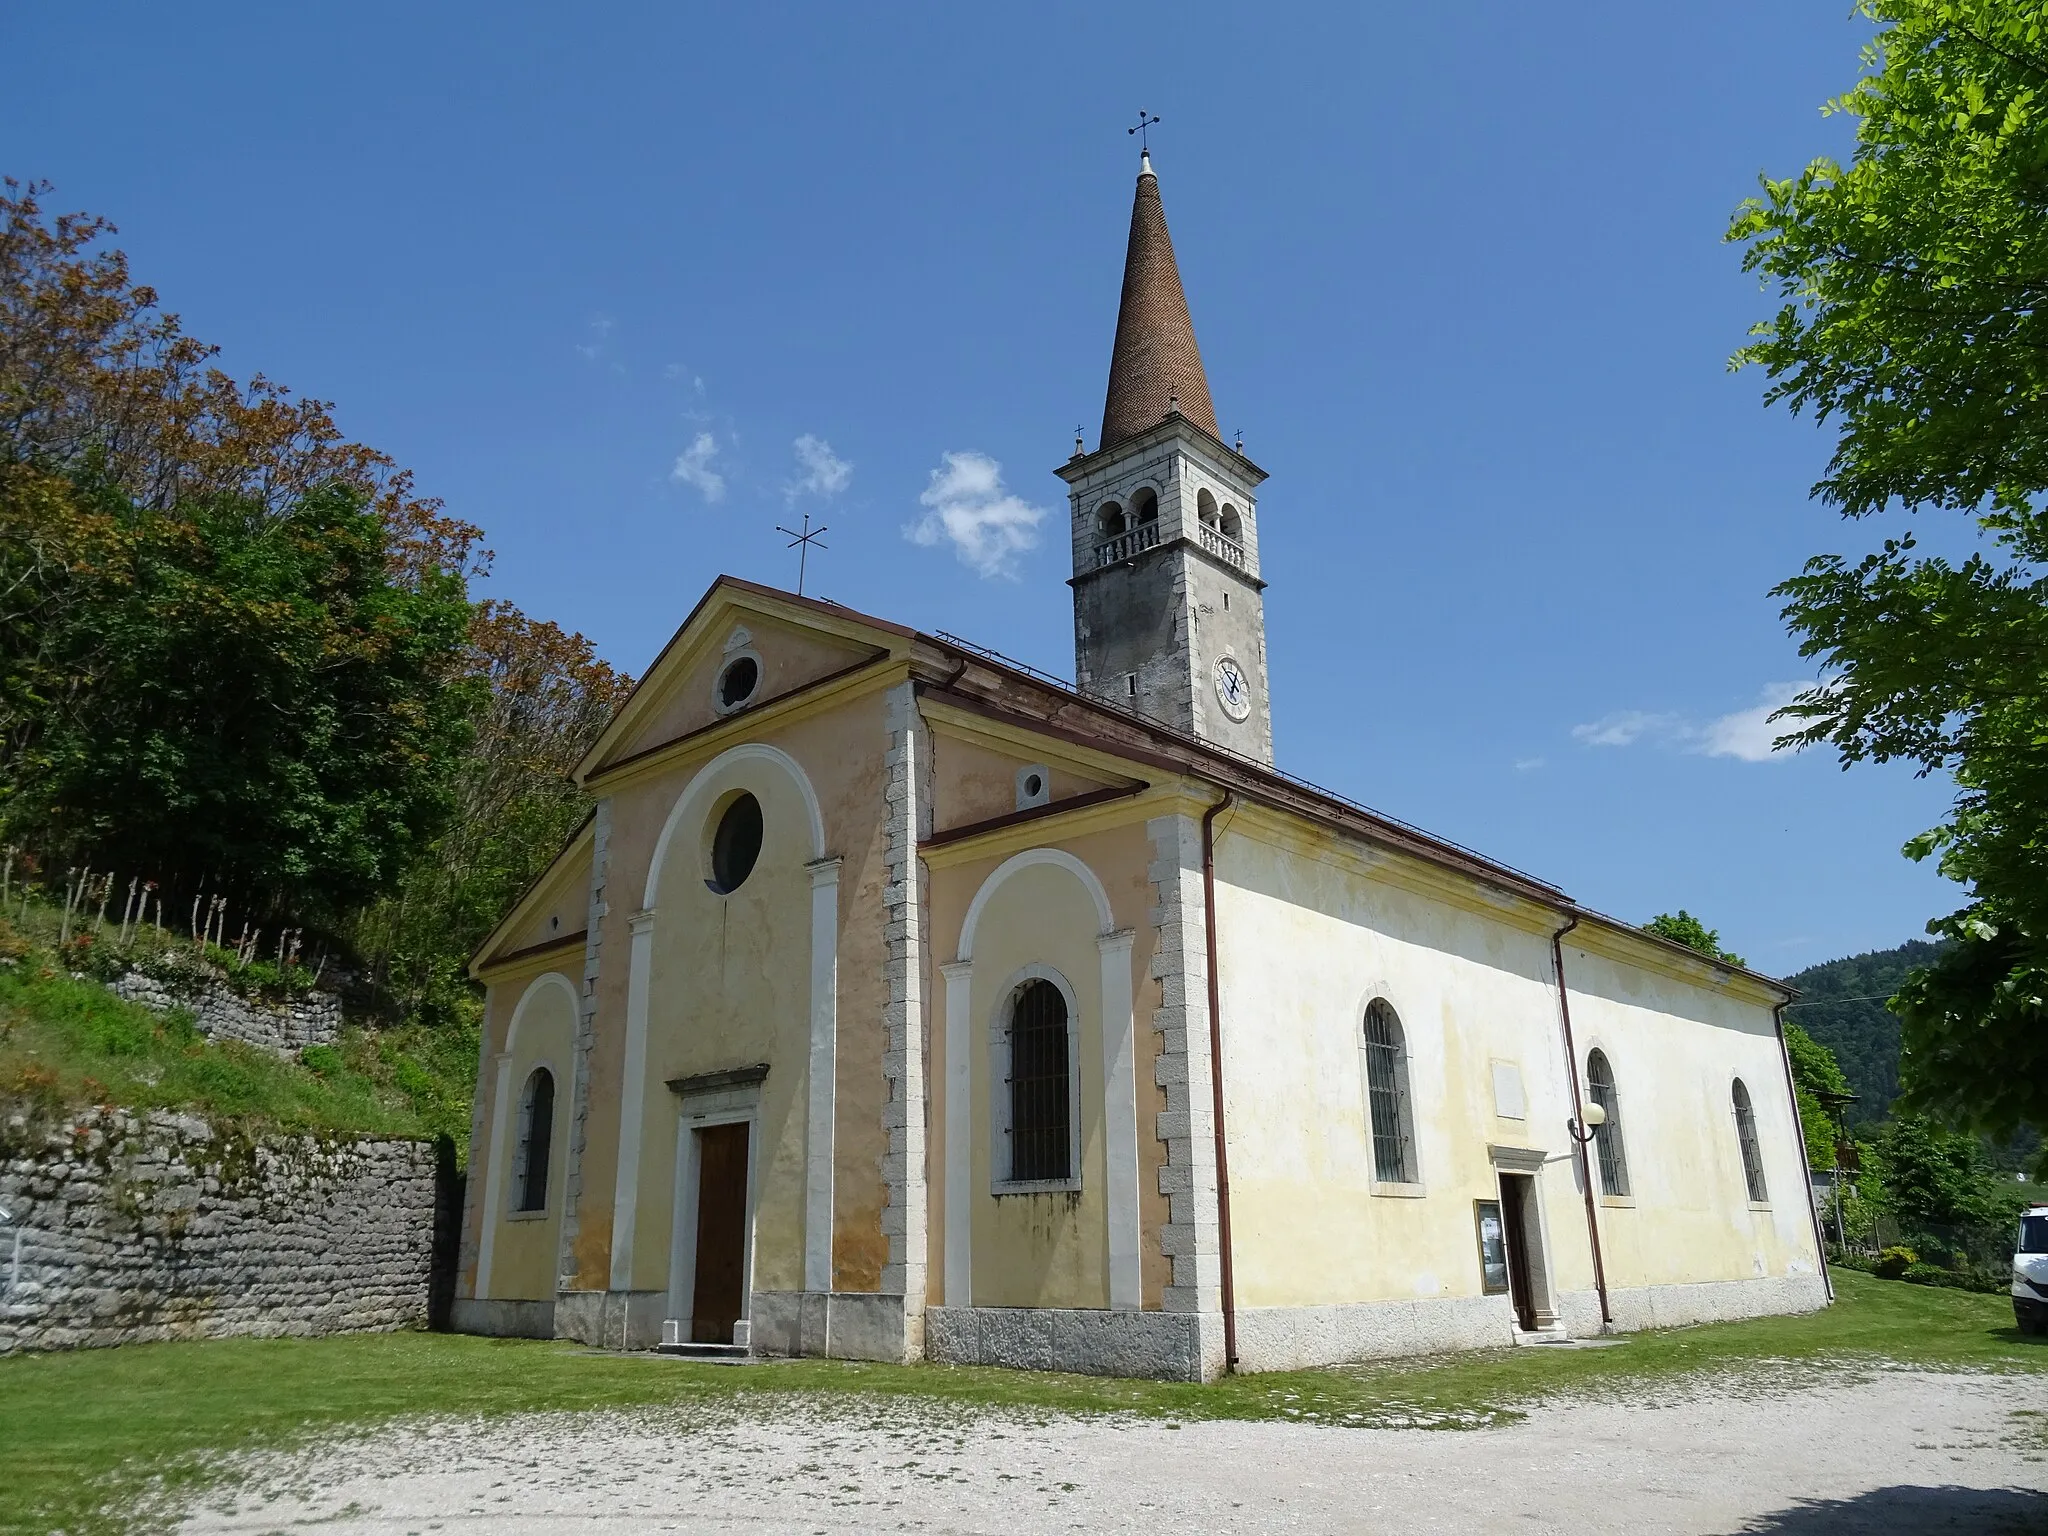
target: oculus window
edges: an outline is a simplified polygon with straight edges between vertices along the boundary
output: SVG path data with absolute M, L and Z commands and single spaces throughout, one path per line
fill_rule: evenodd
M 727 663 L 719 673 L 716 688 L 718 704 L 721 711 L 731 711 L 748 702 L 757 691 L 761 678 L 761 666 L 759 660 L 750 655 L 740 655 Z
M 714 892 L 727 894 L 738 889 L 752 873 L 762 849 L 764 833 L 763 813 L 759 801 L 751 794 L 742 792 L 725 807 L 713 834 L 711 846 L 711 875 L 707 883 Z

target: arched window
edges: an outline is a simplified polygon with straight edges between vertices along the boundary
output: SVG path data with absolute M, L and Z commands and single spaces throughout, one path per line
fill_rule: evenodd
M 1199 491 L 1197 498 L 1198 521 L 1204 525 L 1215 529 L 1218 525 L 1218 516 L 1216 498 L 1207 488 Z
M 1227 503 L 1222 506 L 1219 518 L 1220 531 L 1227 537 L 1235 541 L 1241 541 L 1242 536 L 1240 515 L 1233 505 Z
M 1100 539 L 1106 540 L 1121 536 L 1126 530 L 1126 526 L 1123 508 L 1118 502 L 1111 501 L 1104 504 L 1097 513 L 1098 535 Z
M 548 1187 L 554 1099 L 553 1075 L 545 1068 L 537 1068 L 529 1075 L 522 1098 L 520 1130 L 512 1181 L 516 1197 L 514 1209 L 521 1212 L 543 1211 L 546 1207 Z
M 1008 1035 L 1010 1180 L 1014 1182 L 1066 1180 L 1072 1178 L 1070 1052 L 1067 1003 L 1059 988 L 1045 979 L 1031 979 L 1018 988 L 1013 997 Z
M 1136 526 L 1156 521 L 1158 516 L 1157 494 L 1147 487 L 1136 492 L 1132 498 L 1133 520 Z
M 1587 1064 L 1587 1079 L 1590 1099 L 1604 1112 L 1604 1122 L 1595 1128 L 1594 1135 L 1603 1191 L 1608 1196 L 1625 1197 L 1631 1194 L 1621 1128 L 1618 1094 L 1609 1062 L 1602 1051 L 1596 1049 L 1590 1053 Z
M 1374 999 L 1365 1013 L 1364 1030 L 1367 1086 L 1376 1178 L 1381 1183 L 1418 1183 L 1405 1035 L 1395 1010 L 1383 999 Z
M 1749 1199 L 1760 1204 L 1768 1199 L 1753 1105 L 1745 1085 L 1740 1079 L 1735 1079 L 1732 1092 L 1733 1108 Z

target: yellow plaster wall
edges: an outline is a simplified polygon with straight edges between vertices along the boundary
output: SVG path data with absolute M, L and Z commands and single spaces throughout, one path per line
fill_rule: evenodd
M 1509 915 L 1459 906 L 1375 876 L 1328 837 L 1325 846 L 1282 846 L 1226 821 L 1217 852 L 1219 947 L 1236 1286 L 1241 1306 L 1274 1307 L 1480 1293 L 1472 1201 L 1495 1196 L 1489 1143 L 1567 1154 L 1571 1103 L 1547 938 Z M 1573 999 L 1581 1046 L 1627 1038 L 1628 1050 L 1607 1046 L 1624 1081 L 1631 1167 L 1644 1166 L 1634 1218 L 1645 1230 L 1618 1268 L 1609 1253 L 1610 1285 L 1811 1273 L 1812 1242 L 1799 1243 L 1797 1222 L 1774 1214 L 1762 1242 L 1743 1193 L 1725 1094 L 1704 1087 L 1738 1071 L 1749 1078 L 1781 1212 L 1800 1217 L 1796 1143 L 1789 1143 L 1767 1010 L 1732 1003 L 1709 1008 L 1690 985 L 1629 968 L 1603 985 L 1635 1003 L 1634 1014 L 1602 996 Z M 1406 1037 L 1422 1195 L 1375 1192 L 1362 1048 L 1364 1007 L 1384 995 L 1399 1013 Z M 1593 1285 L 1583 1200 L 1570 1159 L 1549 1163 L 1538 1178 L 1553 1288 L 1569 1292 Z M 1519 1121 L 1496 1114 L 1493 1063 L 1519 1069 L 1527 1111 Z M 1592 984 L 1591 964 L 1567 953 L 1574 989 Z M 1626 1098 L 1634 1084 L 1644 1112 L 1634 1115 Z
M 1615 1075 L 1630 1188 L 1629 1204 L 1602 1198 L 1599 1213 L 1609 1284 L 1616 1287 L 1816 1272 L 1808 1188 L 1776 1033 L 1768 1008 L 1704 987 L 1677 981 L 1575 948 L 1567 938 L 1564 951 L 1581 1072 L 1592 1049 L 1604 1050 Z M 1759 1209 L 1749 1203 L 1733 1113 L 1732 1084 L 1744 1080 L 1755 1112 L 1769 1200 Z
M 763 677 L 755 698 L 764 702 L 847 667 L 870 655 L 872 648 L 741 609 L 730 610 L 706 631 L 702 652 L 672 678 L 662 680 L 663 695 L 627 743 L 622 743 L 612 760 L 634 755 L 721 720 L 713 699 L 715 682 L 727 659 L 723 646 L 735 628 L 744 627 L 752 638 L 750 647 L 763 661 Z
M 587 924 L 592 846 L 587 829 L 567 856 L 554 866 L 525 902 L 520 920 L 502 936 L 494 951 L 498 954 L 509 954 L 538 945 L 550 943 L 583 930 Z
M 933 831 L 943 831 L 1016 812 L 1016 776 L 1019 770 L 1036 763 L 1047 767 L 1049 798 L 1058 800 L 1107 787 L 1112 781 L 1102 776 L 1090 776 L 1044 758 L 1026 758 L 939 728 L 932 733 L 933 785 Z
M 493 1107 L 490 1101 L 495 1079 L 493 1061 L 508 1028 L 513 1011 L 531 975 L 523 972 L 513 977 L 496 979 L 486 986 L 481 1026 L 478 1071 L 475 1088 L 477 1113 L 473 1115 L 472 1134 L 467 1165 L 472 1188 L 478 1192 L 475 1198 L 466 1198 L 461 1242 L 462 1264 L 457 1281 L 457 1295 L 474 1299 L 484 1201 L 480 1193 L 493 1123 Z
M 1105 1200 L 1100 923 L 1094 901 L 1073 873 L 1055 866 L 1038 864 L 1009 876 L 983 909 L 975 938 L 969 1038 L 973 1056 L 973 1305 L 1100 1308 L 1108 1305 L 1107 1212 Z M 1032 964 L 1057 970 L 1075 997 L 1080 1018 L 1070 1021 L 1080 1092 L 1082 1188 L 1077 1192 L 993 1195 L 990 1190 L 993 1161 L 991 1056 L 992 1030 L 1019 973 Z M 1093 870 L 1111 904 L 1112 930 L 1136 930 L 1132 956 L 1142 1244 L 1156 1251 L 1166 1203 L 1155 1191 L 1164 1149 L 1155 1134 L 1158 1093 L 1154 1082 L 1158 1037 L 1150 1027 L 1159 986 L 1148 978 L 1154 937 L 1149 922 L 1148 845 L 1141 820 L 1127 825 L 1043 844 L 1070 852 Z M 931 870 L 931 1061 L 929 1279 L 933 1304 L 970 1305 L 944 1295 L 947 1077 L 947 989 L 938 967 L 955 959 L 968 906 L 1007 853 Z M 1143 1303 L 1156 1309 L 1166 1270 L 1146 1267 Z
M 668 1078 L 766 1061 L 771 1072 L 762 1086 L 754 1288 L 801 1289 L 811 938 L 808 816 L 794 782 L 775 764 L 744 760 L 718 770 L 693 827 L 679 828 L 664 864 L 654 923 L 645 1078 L 627 1089 L 643 1095 L 632 1286 L 646 1291 L 668 1288 L 678 1109 Z M 781 748 L 802 766 L 820 803 L 827 855 L 840 857 L 834 1228 L 835 1289 L 875 1290 L 886 1254 L 879 1169 L 884 1147 L 882 1066 L 885 705 L 873 691 L 811 716 L 775 725 L 750 738 Z M 610 859 L 576 1257 L 580 1287 L 602 1289 L 608 1283 L 633 914 L 639 907 L 656 843 L 672 808 L 705 765 L 687 762 L 631 782 L 612 795 Z M 739 788 L 756 794 L 764 810 L 764 848 L 755 872 L 737 892 L 719 897 L 704 885 L 709 831 L 726 795 Z
M 562 975 L 562 985 L 534 983 L 512 1039 L 509 1090 L 501 1112 L 506 1116 L 506 1133 L 495 1185 L 495 1210 L 480 1212 L 482 1219 L 496 1224 L 489 1296 L 493 1299 L 554 1299 L 555 1267 L 563 1208 L 572 1102 L 572 1057 L 575 1032 L 574 981 Z M 511 1175 L 517 1160 L 520 1112 L 527 1080 L 536 1067 L 546 1067 L 554 1077 L 555 1098 L 550 1150 L 547 1206 L 541 1214 L 510 1213 L 516 1198 Z M 495 1095 L 496 1063 L 494 1059 L 485 1076 L 491 1092 Z M 472 1178 L 482 1177 L 483 1170 L 473 1164 Z

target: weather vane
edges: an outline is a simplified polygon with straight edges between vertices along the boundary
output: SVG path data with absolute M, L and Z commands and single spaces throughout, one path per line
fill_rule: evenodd
M 800 597 L 803 593 L 809 548 L 814 542 L 821 548 L 830 548 L 823 544 L 820 536 L 830 529 L 822 525 L 814 530 L 810 527 L 808 511 L 803 517 L 803 529 L 800 533 L 777 524 L 777 531 L 790 537 L 790 548 L 800 548 L 799 582 L 796 592 Z
M 1141 153 L 1150 153 L 1147 135 L 1150 126 L 1158 124 L 1162 119 L 1156 114 L 1148 115 L 1143 108 L 1139 110 L 1137 125 L 1127 129 L 1127 133 L 1141 136 Z

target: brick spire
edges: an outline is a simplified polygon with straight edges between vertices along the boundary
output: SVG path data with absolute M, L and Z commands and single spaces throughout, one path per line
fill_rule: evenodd
M 1213 407 L 1163 211 L 1156 175 L 1146 154 L 1138 177 L 1099 450 L 1105 450 L 1158 424 L 1174 401 L 1183 417 L 1218 437 Z

